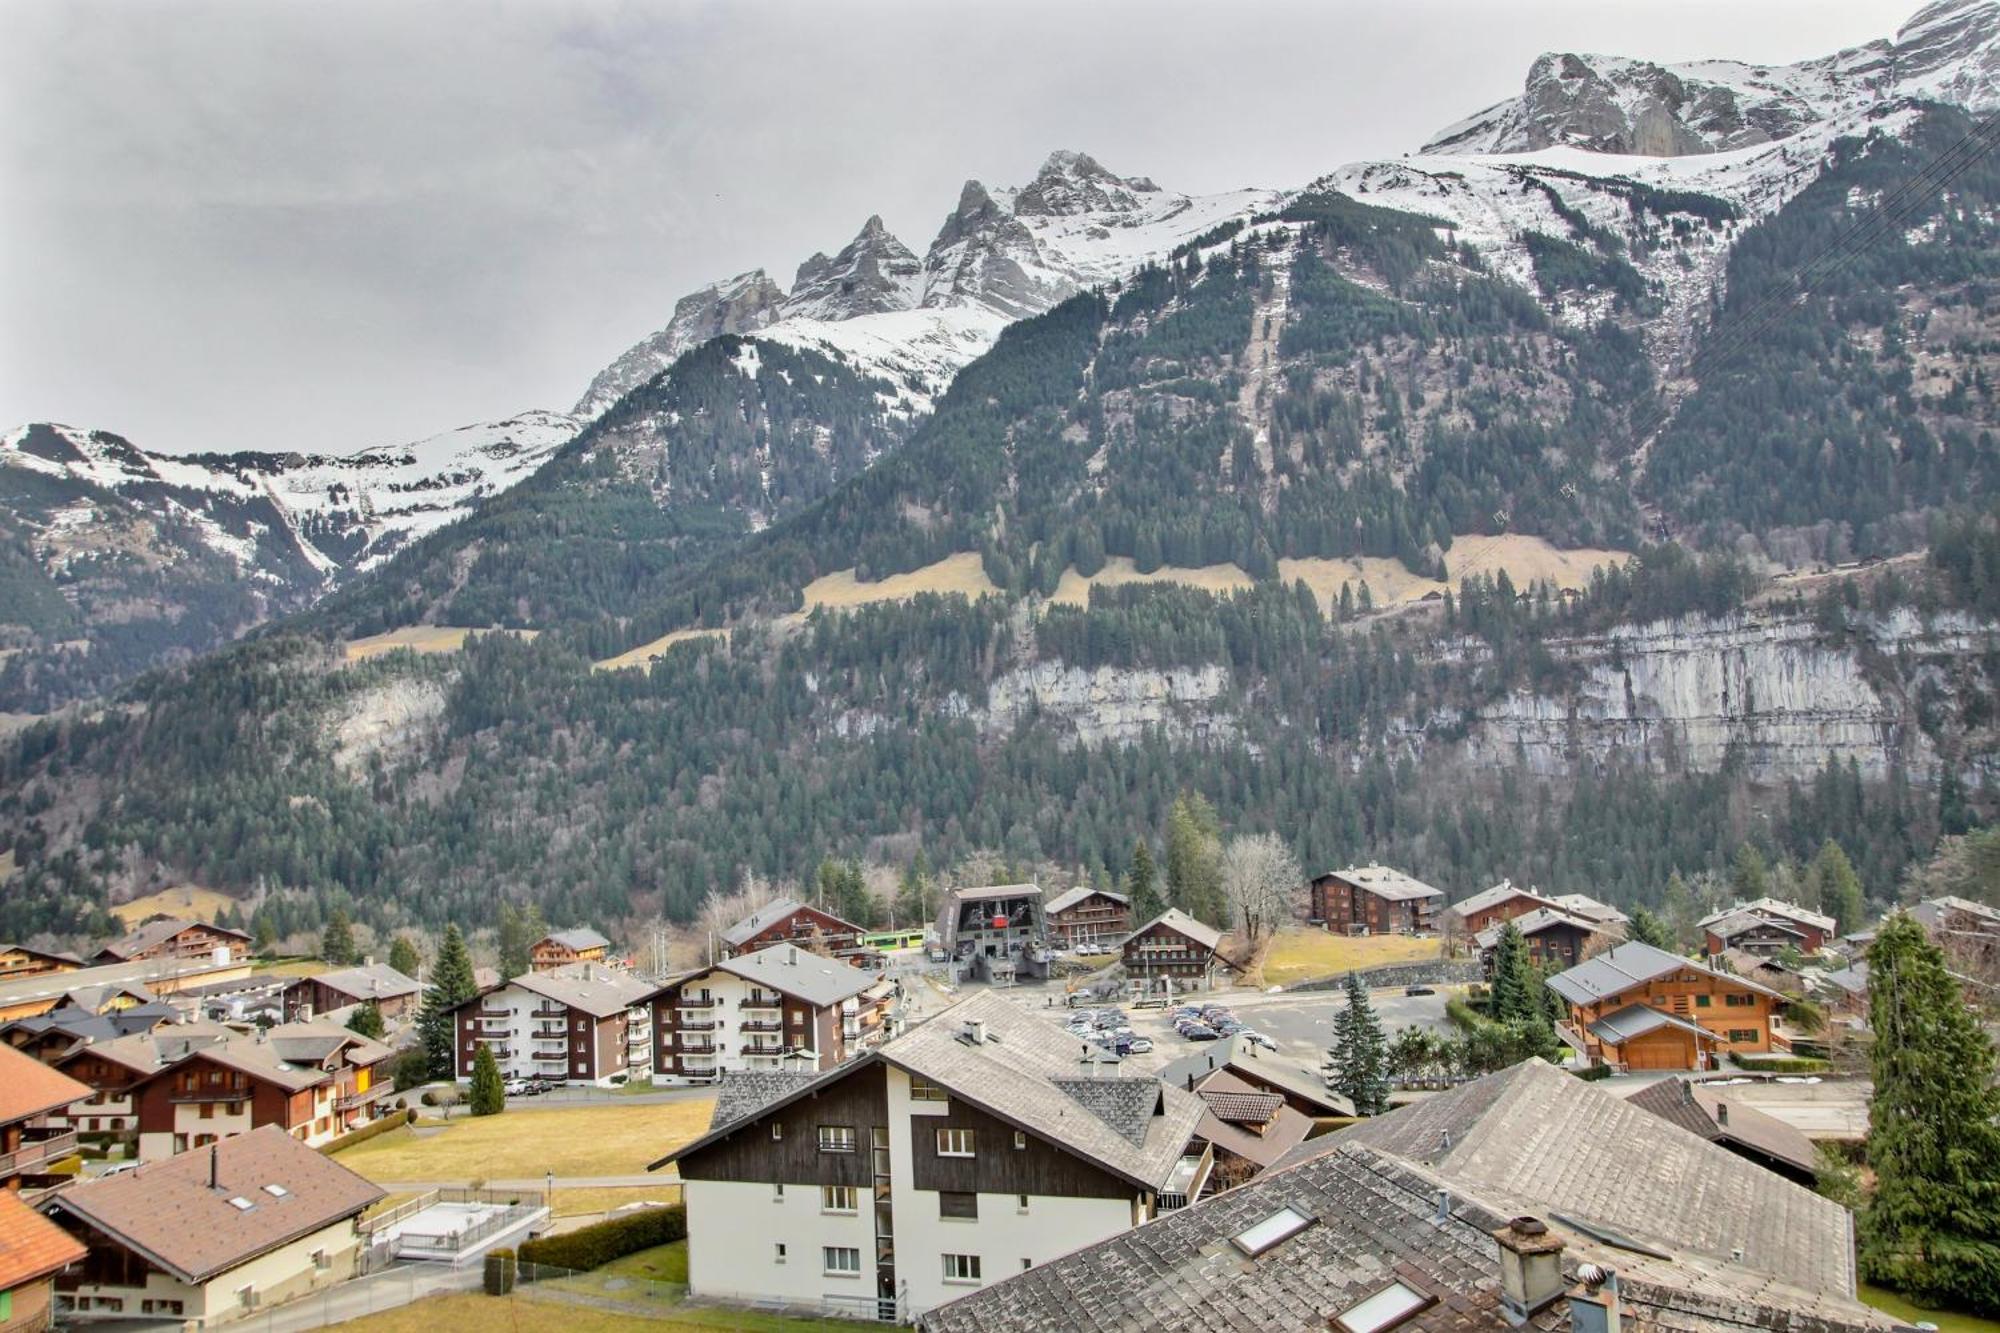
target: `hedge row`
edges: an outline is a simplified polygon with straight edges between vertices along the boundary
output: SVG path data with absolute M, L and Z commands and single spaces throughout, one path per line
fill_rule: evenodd
M 578 1270 L 593 1270 L 628 1254 L 684 1239 L 687 1235 L 685 1205 L 675 1204 L 611 1219 L 568 1233 L 526 1241 L 517 1248 L 520 1262 Z
M 1585 1081 L 1597 1081 L 1609 1078 L 1614 1071 L 1609 1064 L 1598 1064 L 1571 1070 L 1575 1076 Z
M 1793 1074 L 1823 1073 L 1832 1069 L 1828 1060 L 1784 1055 L 1762 1055 L 1745 1053 L 1731 1055 L 1737 1066 L 1748 1071 Z
M 332 1156 L 342 1150 L 412 1123 L 418 1117 L 415 1109 L 405 1109 L 381 1118 L 321 1146 L 318 1150 L 324 1155 Z

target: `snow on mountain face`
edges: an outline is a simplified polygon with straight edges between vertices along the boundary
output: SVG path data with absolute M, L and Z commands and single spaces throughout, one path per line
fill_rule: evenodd
M 2000 101 L 2000 7 L 1991 0 L 1939 0 L 1919 11 L 1892 41 L 1879 40 L 1826 57 L 1789 65 L 1761 66 L 1726 59 L 1666 65 L 1611 56 L 1550 53 L 1532 64 L 1522 93 L 1441 131 L 1419 151 L 1428 154 L 1521 153 L 1565 144 L 1600 153 L 1671 156 L 1727 151 L 1788 138 L 1814 125 L 1853 115 L 1888 99 L 1916 97 L 1952 102 L 1980 112 Z
M 759 271 L 682 299 L 669 326 L 635 346 L 599 375 L 575 410 L 592 418 L 697 343 L 724 332 L 748 333 L 821 352 L 891 384 L 899 410 L 922 413 L 958 370 L 987 350 L 1008 322 L 1043 312 L 1087 287 L 1119 279 L 1219 223 L 1273 207 L 1277 193 L 1251 189 L 1195 198 L 1163 190 L 1147 178 L 1119 178 L 1084 153 L 1053 152 L 1027 186 L 992 190 L 969 180 L 921 262 L 873 217 L 857 238 L 831 259 L 819 254 L 802 264 L 789 297 Z M 733 298 L 734 327 L 710 316 Z

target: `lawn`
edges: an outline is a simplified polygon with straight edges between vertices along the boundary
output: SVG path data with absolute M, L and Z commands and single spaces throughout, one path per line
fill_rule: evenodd
M 1941 1333 L 2000 1333 L 2000 1321 L 1974 1316 L 1927 1309 L 1913 1304 L 1896 1293 L 1864 1283 L 1859 1286 L 1859 1297 L 1865 1304 L 1910 1324 L 1926 1321 L 1937 1326 Z
M 1267 985 L 1285 985 L 1383 965 L 1433 960 L 1441 956 L 1440 940 L 1401 936 L 1343 936 L 1316 929 L 1303 928 L 1284 931 L 1273 940 L 1262 971 Z
M 663 1179 L 659 1185 L 633 1187 L 557 1188 L 552 1211 L 556 1217 L 574 1217 L 604 1214 L 621 1207 L 635 1203 L 675 1204 L 681 1201 L 681 1187 L 670 1179 Z
M 457 1294 L 429 1298 L 398 1309 L 331 1326 L 360 1333 L 489 1333 L 493 1330 L 522 1330 L 559 1326 L 567 1333 L 612 1333 L 631 1328 L 736 1330 L 740 1333 L 810 1333 L 815 1330 L 844 1330 L 851 1333 L 858 1327 L 853 1322 L 791 1318 L 713 1306 L 670 1305 L 656 1313 L 606 1309 L 519 1294 L 499 1298 L 478 1294 Z
M 561 1178 L 643 1174 L 646 1164 L 707 1130 L 714 1099 L 705 1097 L 667 1103 L 635 1104 L 613 1102 L 542 1111 L 518 1110 L 484 1118 L 457 1112 L 444 1128 L 423 1135 L 412 1129 L 399 1129 L 348 1148 L 337 1156 L 340 1163 L 376 1181 L 454 1181 L 538 1178 L 549 1172 Z

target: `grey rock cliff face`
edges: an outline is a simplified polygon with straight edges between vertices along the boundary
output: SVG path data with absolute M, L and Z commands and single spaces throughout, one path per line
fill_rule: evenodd
M 1033 232 L 976 181 L 966 181 L 956 208 L 945 221 L 926 258 L 923 304 L 930 307 L 962 303 L 988 304 L 1011 318 L 1021 318 L 1044 311 L 1076 292 L 1076 284 L 1064 275 L 1049 271 Z
M 761 268 L 705 287 L 680 299 L 667 326 L 630 348 L 595 377 L 573 411 L 585 419 L 600 415 L 622 396 L 652 378 L 689 349 L 723 334 L 749 334 L 780 319 L 786 293 Z
M 782 307 L 783 315 L 837 321 L 869 314 L 915 308 L 923 290 L 923 261 L 887 230 L 879 216 L 872 216 L 855 239 L 831 258 L 817 253 L 799 266 L 791 294 Z

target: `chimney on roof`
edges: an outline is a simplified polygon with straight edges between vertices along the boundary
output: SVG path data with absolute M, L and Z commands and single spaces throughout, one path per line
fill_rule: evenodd
M 1513 1323 L 1522 1323 L 1563 1294 L 1562 1256 L 1565 1242 L 1539 1218 L 1521 1215 L 1493 1234 L 1499 1248 L 1503 1314 Z
M 362 966 L 367 967 L 373 967 L 375 963 L 375 958 L 371 955 L 364 955 L 361 961 Z
M 1719 1126 L 1725 1127 L 1729 1124 L 1728 1113 L 1728 1106 L 1726 1102 L 1718 1101 L 1716 1108 L 1716 1120 Z
M 1579 1283 L 1569 1294 L 1570 1322 L 1573 1333 L 1620 1333 L 1621 1321 L 1618 1285 L 1615 1273 L 1594 1263 L 1583 1263 L 1578 1270 Z
M 968 1042 L 974 1045 L 982 1044 L 985 1039 L 984 1022 L 977 1019 L 969 1019 L 964 1022 L 963 1035 Z
M 219 1190 L 219 1158 L 218 1149 L 215 1144 L 210 1144 L 209 1187 L 213 1190 Z

